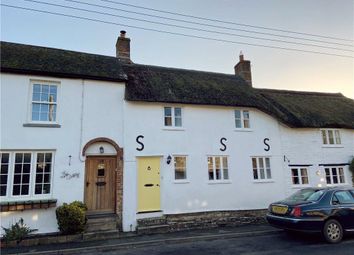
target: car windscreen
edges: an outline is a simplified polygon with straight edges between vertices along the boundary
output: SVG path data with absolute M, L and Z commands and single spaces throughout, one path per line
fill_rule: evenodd
M 308 189 L 303 189 L 298 191 L 286 199 L 288 201 L 316 201 L 322 196 L 323 192 L 322 190 Z

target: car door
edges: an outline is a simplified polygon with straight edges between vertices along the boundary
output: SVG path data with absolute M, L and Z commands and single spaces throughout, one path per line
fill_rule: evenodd
M 340 191 L 336 191 L 333 196 L 332 201 L 332 205 L 337 208 L 336 209 L 336 216 L 338 216 L 341 223 L 344 229 L 354 229 L 354 192 L 352 192 L 348 190 L 342 190 Z

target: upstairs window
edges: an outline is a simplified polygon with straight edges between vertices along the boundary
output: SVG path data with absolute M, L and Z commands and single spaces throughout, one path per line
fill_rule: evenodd
M 169 127 L 182 127 L 182 108 L 180 107 L 164 107 L 164 126 Z
M 250 128 L 250 114 L 248 110 L 236 110 L 234 111 L 235 121 L 235 127 L 239 129 L 243 128 L 248 129 L 246 128 Z
M 208 158 L 208 170 L 209 180 L 212 181 L 216 181 L 227 180 L 229 179 L 228 168 L 228 160 L 226 156 L 211 156 L 209 157 Z
M 268 157 L 252 157 L 252 161 L 253 175 L 254 180 L 263 180 L 272 179 L 270 163 L 270 158 Z
M 292 180 L 293 185 L 305 185 L 309 184 L 308 173 L 307 168 L 291 168 Z
M 186 171 L 186 156 L 175 156 L 174 159 L 175 176 L 175 180 L 185 180 L 187 178 Z
M 57 118 L 57 106 L 58 86 L 57 84 L 42 82 L 44 83 L 37 82 L 33 82 L 32 87 L 31 110 L 31 121 L 38 122 L 56 122 Z
M 327 129 L 325 130 L 321 130 L 323 144 L 326 145 L 340 145 L 341 143 L 341 139 L 339 130 L 335 129 Z

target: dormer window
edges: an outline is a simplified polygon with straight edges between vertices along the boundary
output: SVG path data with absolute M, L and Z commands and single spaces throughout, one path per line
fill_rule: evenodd
M 249 129 L 250 127 L 250 114 L 248 110 L 236 110 L 234 111 L 235 121 L 235 127 L 238 129 L 243 129 L 241 128 Z
M 322 137 L 322 141 L 324 145 L 340 145 L 341 143 L 341 139 L 339 130 L 335 129 L 324 129 L 326 130 L 321 130 Z

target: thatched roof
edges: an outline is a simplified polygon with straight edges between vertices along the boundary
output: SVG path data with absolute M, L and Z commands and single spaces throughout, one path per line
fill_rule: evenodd
M 197 71 L 135 64 L 123 65 L 118 58 L 49 48 L 3 42 L 1 42 L 1 71 L 6 72 L 53 76 L 58 77 L 67 77 L 114 81 L 127 81 L 125 100 L 132 101 L 209 105 L 239 107 L 249 107 L 258 109 L 276 118 L 283 123 L 291 127 L 306 128 L 325 128 L 329 127 L 354 129 L 354 100 L 345 97 L 341 94 L 320 93 L 257 89 L 250 87 L 241 77 L 234 75 Z
M 5 42 L 1 42 L 1 71 L 5 72 L 22 73 L 38 75 L 45 75 L 59 77 L 81 78 L 101 80 L 118 81 L 126 81 L 126 76 L 122 69 L 120 62 L 117 58 L 99 55 L 77 52 L 65 50 L 43 47 L 20 44 Z
M 125 98 L 130 101 L 173 103 L 228 106 L 239 107 L 249 107 L 256 108 L 276 118 L 288 126 L 301 128 L 308 127 L 317 128 L 321 127 L 348 128 L 354 129 L 354 101 L 339 94 L 289 91 L 277 90 L 256 89 L 251 87 L 239 76 L 234 75 L 197 71 L 153 66 L 132 64 L 130 65 L 124 65 L 124 69 L 128 76 L 127 86 Z

